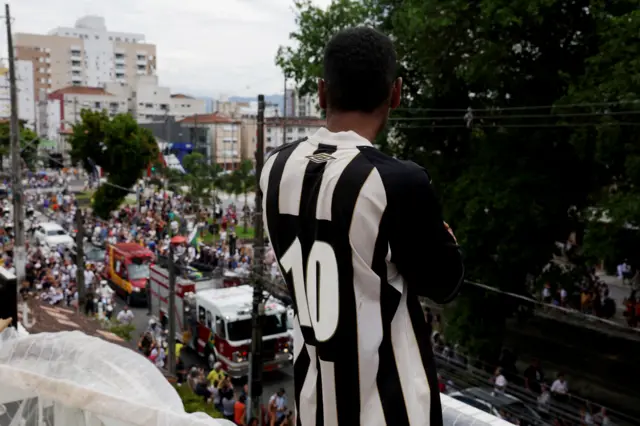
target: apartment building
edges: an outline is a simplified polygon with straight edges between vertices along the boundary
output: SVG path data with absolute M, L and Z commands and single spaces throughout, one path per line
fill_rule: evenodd
M 35 101 L 34 94 L 33 66 L 31 61 L 15 61 L 16 80 L 18 100 L 18 118 L 24 122 L 26 127 L 35 129 L 38 120 L 37 111 L 37 105 Z M 0 67 L 0 119 L 9 119 L 11 114 L 10 89 L 9 72 L 8 68 Z
M 206 114 L 206 101 L 183 94 L 171 94 L 170 88 L 159 85 L 158 76 L 137 76 L 132 84 L 121 82 L 108 83 L 104 86 L 109 93 L 116 93 L 129 99 L 129 111 L 139 123 L 148 123 L 166 119 L 169 115 L 178 121 L 195 114 Z
M 48 95 L 47 108 L 47 138 L 55 141 L 59 140 L 59 135 L 68 133 L 74 124 L 80 122 L 81 118 L 80 114 L 82 110 L 87 109 L 94 111 L 99 111 L 106 110 L 112 116 L 120 113 L 124 113 L 128 112 L 128 101 L 127 97 L 120 94 L 111 93 L 102 88 L 96 87 L 71 86 L 54 91 Z
M 320 118 L 322 116 L 322 112 L 319 106 L 319 101 L 316 93 L 303 95 L 296 89 L 287 89 L 284 96 L 286 116 L 291 117 L 316 117 Z
M 155 45 L 145 43 L 145 38 L 143 34 L 112 32 L 107 30 L 104 18 L 97 16 L 86 16 L 77 20 L 74 27 L 61 27 L 53 29 L 47 34 L 15 33 L 16 59 L 33 62 L 34 94 L 47 93 L 70 86 L 100 87 L 109 82 L 115 81 L 132 84 L 139 75 L 154 75 L 157 66 L 156 49 Z
M 286 143 L 292 142 L 301 138 L 313 135 L 317 130 L 325 125 L 325 120 L 317 117 L 265 117 L 265 150 L 268 151 Z
M 191 141 L 196 146 L 203 142 L 206 146 L 207 152 L 207 157 L 213 160 L 225 170 L 233 170 L 237 169 L 242 159 L 240 142 L 242 121 L 217 112 L 209 114 L 197 114 L 179 121 L 183 128 L 191 129 L 194 136 L 204 140 L 195 140 Z

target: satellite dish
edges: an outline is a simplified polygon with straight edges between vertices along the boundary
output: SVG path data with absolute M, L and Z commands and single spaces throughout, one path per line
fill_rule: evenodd
M 7 413 L 7 409 L 5 405 L 1 404 L 0 405 L 0 416 L 2 416 L 6 414 Z

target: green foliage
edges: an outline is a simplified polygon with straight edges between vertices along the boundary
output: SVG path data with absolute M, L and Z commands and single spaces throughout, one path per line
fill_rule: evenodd
M 80 163 L 89 171 L 93 171 L 92 161 L 103 169 L 107 177 L 107 185 L 102 185 L 95 194 L 93 208 L 94 213 L 100 217 L 105 218 L 114 210 L 118 208 L 130 190 L 143 175 L 149 164 L 158 157 L 158 148 L 155 139 L 150 131 L 139 126 L 130 114 L 120 114 L 111 118 L 106 111 L 96 112 L 84 109 L 81 113 L 81 122 L 73 126 L 73 134 L 68 138 L 71 146 L 71 156 L 74 162 Z
M 37 150 L 39 143 L 38 135 L 32 130 L 25 127 L 23 122 L 20 122 L 20 143 L 22 148 L 22 152 L 21 156 L 29 169 L 34 170 L 36 166 L 37 156 Z M 3 157 L 10 155 L 10 124 L 8 121 L 0 123 L 0 168 Z
M 112 333 L 120 337 L 128 342 L 132 340 L 132 335 L 135 331 L 135 326 L 131 324 L 123 324 L 116 321 L 116 322 L 109 326 L 109 331 Z
M 207 404 L 203 399 L 203 398 L 197 395 L 186 385 L 178 386 L 174 386 L 184 405 L 185 411 L 188 413 L 203 412 L 214 418 L 223 418 L 223 415 L 212 406 L 212 404 Z
M 297 28 L 290 37 L 295 47 L 280 47 L 275 61 L 305 94 L 314 91 L 321 72 L 322 50 L 332 34 L 347 26 L 362 24 L 374 25 L 393 38 L 400 60 L 399 74 L 404 80 L 404 107 L 390 114 L 392 140 L 383 134 L 375 143 L 383 150 L 426 166 L 442 199 L 446 220 L 451 224 L 465 252 L 468 277 L 511 292 L 526 293 L 525 276 L 539 276 L 553 254 L 556 241 L 565 241 L 571 231 L 587 227 L 584 262 L 608 253 L 621 237 L 603 242 L 594 221 L 584 221 L 585 215 L 569 215 L 569 210 L 583 212 L 595 206 L 606 210 L 612 219 L 608 229 L 615 235 L 640 221 L 640 148 L 636 128 L 619 124 L 636 121 L 640 103 L 627 102 L 640 98 L 640 74 L 637 36 L 640 26 L 638 0 L 622 0 L 618 2 L 550 0 L 517 1 L 485 0 L 470 2 L 459 0 L 371 0 L 357 1 L 335 0 L 324 10 L 307 1 L 295 2 Z M 502 340 L 505 318 L 515 310 L 500 297 L 467 289 L 447 311 L 447 335 L 484 358 L 495 356 Z M 579 107 L 570 104 L 617 102 L 611 105 Z M 470 128 L 465 117 L 468 107 L 474 109 Z M 523 106 L 538 106 L 534 109 L 510 109 Z

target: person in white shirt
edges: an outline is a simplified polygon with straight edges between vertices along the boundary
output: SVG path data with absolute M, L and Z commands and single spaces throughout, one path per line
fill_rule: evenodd
M 555 399 L 562 401 L 565 401 L 568 397 L 568 384 L 564 377 L 564 373 L 559 373 L 556 380 L 553 382 L 550 390 Z
M 117 321 L 121 323 L 126 325 L 130 325 L 135 317 L 133 312 L 129 309 L 129 307 L 125 305 L 122 311 L 119 312 L 117 316 Z
M 501 393 L 504 392 L 508 384 L 508 382 L 504 375 L 502 373 L 502 369 L 503 368 L 499 367 L 495 370 L 494 376 L 492 379 L 494 386 L 494 392 L 491 394 L 493 395 L 497 393 Z
M 100 284 L 101 284 L 99 289 L 98 292 L 100 296 L 102 303 L 106 304 L 110 303 L 111 300 L 114 292 L 108 285 L 107 281 L 106 280 L 102 280 Z

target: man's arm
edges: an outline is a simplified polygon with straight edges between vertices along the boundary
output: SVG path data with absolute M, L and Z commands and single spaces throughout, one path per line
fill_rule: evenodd
M 429 177 L 425 170 L 412 163 L 407 165 L 407 171 L 393 190 L 395 194 L 391 220 L 392 220 L 390 242 L 392 261 L 408 284 L 418 295 L 424 296 L 440 304 L 450 302 L 458 293 L 464 277 L 464 268 L 460 248 L 442 218 L 441 209 L 431 185 Z

